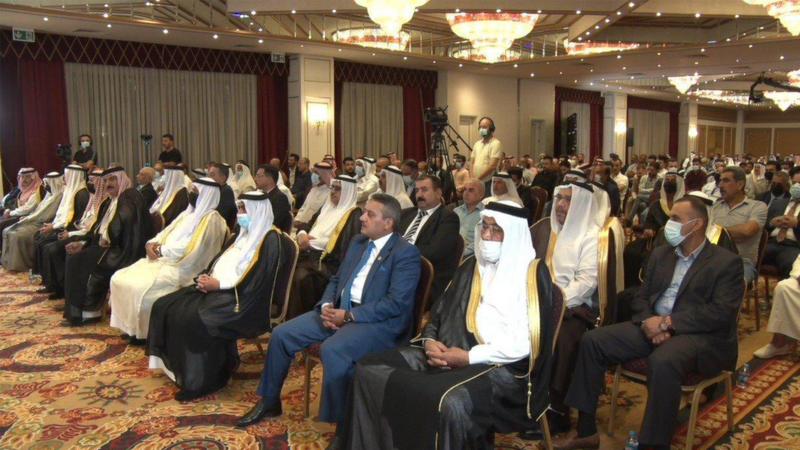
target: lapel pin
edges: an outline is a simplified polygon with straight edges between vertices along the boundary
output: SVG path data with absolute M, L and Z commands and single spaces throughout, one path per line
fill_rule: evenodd
M 378 256 L 377 260 L 380 261 L 382 258 L 382 256 Z

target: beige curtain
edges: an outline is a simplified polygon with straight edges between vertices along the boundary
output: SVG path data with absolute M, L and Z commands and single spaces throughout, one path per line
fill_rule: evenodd
M 256 75 L 246 75 L 134 68 L 67 63 L 65 67 L 70 134 L 71 142 L 77 142 L 80 134 L 88 133 L 93 136 L 100 163 L 104 167 L 113 162 L 120 162 L 131 176 L 148 161 L 155 162 L 161 150 L 161 135 L 169 133 L 174 135 L 177 148 L 181 150 L 184 163 L 191 168 L 200 167 L 210 160 L 232 163 L 243 158 L 253 166 L 257 161 L 257 124 Z M 143 133 L 153 135 L 152 143 L 145 153 L 145 146 L 140 137 Z
M 343 156 L 350 156 L 363 155 L 377 158 L 384 154 L 395 152 L 402 160 L 403 146 L 403 89 L 399 86 L 354 83 L 344 82 L 342 88 L 342 104 L 341 111 Z
M 634 140 L 631 154 L 664 155 L 669 154 L 669 138 L 670 120 L 669 113 L 665 112 L 643 110 L 637 109 L 628 109 L 628 127 L 634 128 Z
M 591 124 L 590 120 L 591 110 L 589 103 L 562 102 L 561 111 L 562 129 L 562 149 L 566 149 L 567 125 L 567 118 L 573 114 L 577 114 L 577 137 L 576 141 L 577 145 L 576 154 L 583 154 L 587 159 L 590 154 L 590 130 Z

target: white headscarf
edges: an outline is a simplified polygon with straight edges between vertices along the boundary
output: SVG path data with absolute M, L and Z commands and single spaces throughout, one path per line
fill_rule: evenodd
M 385 193 L 397 199 L 403 209 L 413 206 L 413 203 L 407 194 L 401 170 L 394 166 L 388 166 L 381 172 L 381 176 L 385 177 L 385 181 L 386 189 Z
M 674 195 L 673 202 L 681 198 L 685 195 L 685 189 L 684 180 L 682 176 L 673 170 L 672 170 L 667 173 L 662 181 L 660 192 L 660 199 L 659 201 L 663 211 L 665 214 L 669 215 L 670 209 L 668 204 L 666 190 L 665 191 L 666 178 L 673 175 L 676 177 L 677 189 Z
M 167 236 L 164 246 L 168 248 L 185 248 L 187 241 L 191 238 L 200 222 L 206 214 L 216 209 L 218 205 L 220 197 L 220 186 L 211 178 L 199 178 L 194 184 L 198 190 L 198 197 L 194 206 L 189 205 L 174 221 L 178 224 L 174 230 Z
M 334 205 L 329 196 L 322 208 L 313 227 L 308 234 L 318 239 L 324 239 L 329 238 L 333 230 L 344 215 L 352 208 L 356 205 L 357 197 L 357 187 L 354 179 L 345 175 L 338 175 L 331 183 L 331 189 L 334 183 L 341 183 L 341 193 L 338 205 Z
M 765 178 L 765 173 L 766 169 L 764 165 L 759 162 L 755 164 L 753 169 L 750 174 L 754 182 L 757 182 Z M 760 173 L 761 171 L 760 175 L 756 175 L 755 167 L 759 167 L 761 168 Z
M 65 227 L 68 221 L 74 213 L 74 198 L 79 191 L 86 188 L 85 179 L 85 173 L 82 167 L 75 165 L 70 165 L 65 170 L 64 176 L 66 184 L 56 215 L 52 224 L 54 228 L 61 229 Z
M 570 280 L 574 278 L 580 262 L 581 248 L 587 235 L 596 237 L 599 230 L 597 218 L 598 214 L 598 206 L 593 190 L 597 189 L 588 184 L 577 182 L 569 182 L 556 187 L 554 191 L 551 215 L 551 229 L 557 236 L 557 241 L 552 256 L 553 278 L 560 277 Z M 557 196 L 565 189 L 572 189 L 570 206 L 563 226 L 557 221 L 556 210 L 558 202 Z
M 245 164 L 240 162 L 236 164 L 237 168 L 236 173 L 234 177 L 237 184 L 241 192 L 251 191 L 257 189 L 255 182 L 251 174 L 250 168 Z M 241 166 L 242 175 L 240 177 L 238 167 Z
M 579 170 L 569 170 L 565 175 L 564 180 L 568 182 L 569 181 L 579 181 L 585 183 L 587 182 L 587 180 L 584 172 Z
M 228 175 L 226 184 L 230 187 L 234 193 L 234 198 L 238 198 L 241 193 L 240 187 L 234 178 L 235 173 L 233 172 L 230 165 L 226 163 L 222 163 L 228 170 Z
M 357 160 L 361 162 L 364 169 L 364 176 L 361 178 L 365 180 L 375 175 L 375 171 L 376 169 L 375 164 L 376 162 L 373 158 L 365 157 Z
M 518 194 L 517 189 L 510 175 L 505 172 L 499 172 L 492 177 L 491 197 L 484 199 L 483 202 L 486 205 L 491 202 L 496 201 L 511 201 L 515 203 L 520 207 L 524 206 Z M 499 195 L 494 192 L 494 181 L 497 179 L 502 180 L 505 184 L 507 189 L 507 193 Z
M 176 192 L 185 187 L 184 182 L 184 173 L 180 167 L 176 167 L 164 166 L 164 189 L 152 205 L 150 209 L 150 213 L 154 213 L 169 205 L 169 204 Z
M 264 237 L 271 228 L 274 220 L 271 203 L 263 192 L 259 190 L 255 190 L 242 195 L 239 201 L 243 202 L 248 215 L 250 219 L 250 226 L 246 229 L 242 229 L 237 237 L 235 242 L 232 247 L 237 248 L 242 253 L 236 267 L 237 280 L 245 272 Z
M 598 228 L 602 228 L 610 216 L 611 211 L 610 200 L 608 193 L 598 182 L 592 181 L 591 184 L 593 188 L 593 194 L 597 208 L 597 213 L 595 216 L 596 220 L 595 222 Z
M 30 220 L 39 219 L 45 210 L 60 197 L 57 197 L 64 191 L 64 180 L 62 175 L 57 172 L 49 172 L 43 181 L 45 186 L 50 188 L 50 192 L 47 192 L 43 200 L 38 204 L 36 209 L 31 214 L 20 219 L 19 223 L 25 222 Z

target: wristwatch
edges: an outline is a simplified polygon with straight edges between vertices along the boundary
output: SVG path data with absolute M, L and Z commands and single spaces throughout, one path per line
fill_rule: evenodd
M 663 332 L 665 332 L 669 330 L 669 326 L 667 322 L 667 320 L 668 316 L 663 316 L 661 321 L 659 325 L 659 329 Z
M 354 319 L 351 311 L 346 311 L 344 317 L 344 323 L 349 323 L 354 321 Z

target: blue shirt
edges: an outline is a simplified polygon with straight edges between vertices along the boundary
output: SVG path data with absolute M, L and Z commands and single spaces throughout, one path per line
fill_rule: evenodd
M 474 252 L 474 239 L 475 227 L 481 221 L 480 213 L 484 208 L 484 206 L 480 201 L 473 210 L 472 212 L 469 212 L 465 203 L 455 208 L 454 211 L 458 216 L 460 220 L 460 229 L 459 233 L 465 238 L 466 244 L 464 254 L 464 256 L 472 255 Z
M 660 296 L 655 305 L 655 312 L 660 316 L 665 316 L 671 314 L 676 301 L 678 292 L 681 285 L 686 274 L 695 260 L 697 256 L 706 244 L 706 240 L 693 252 L 688 256 L 684 256 L 680 246 L 675 248 L 675 252 L 678 257 L 672 279 L 669 286 Z

